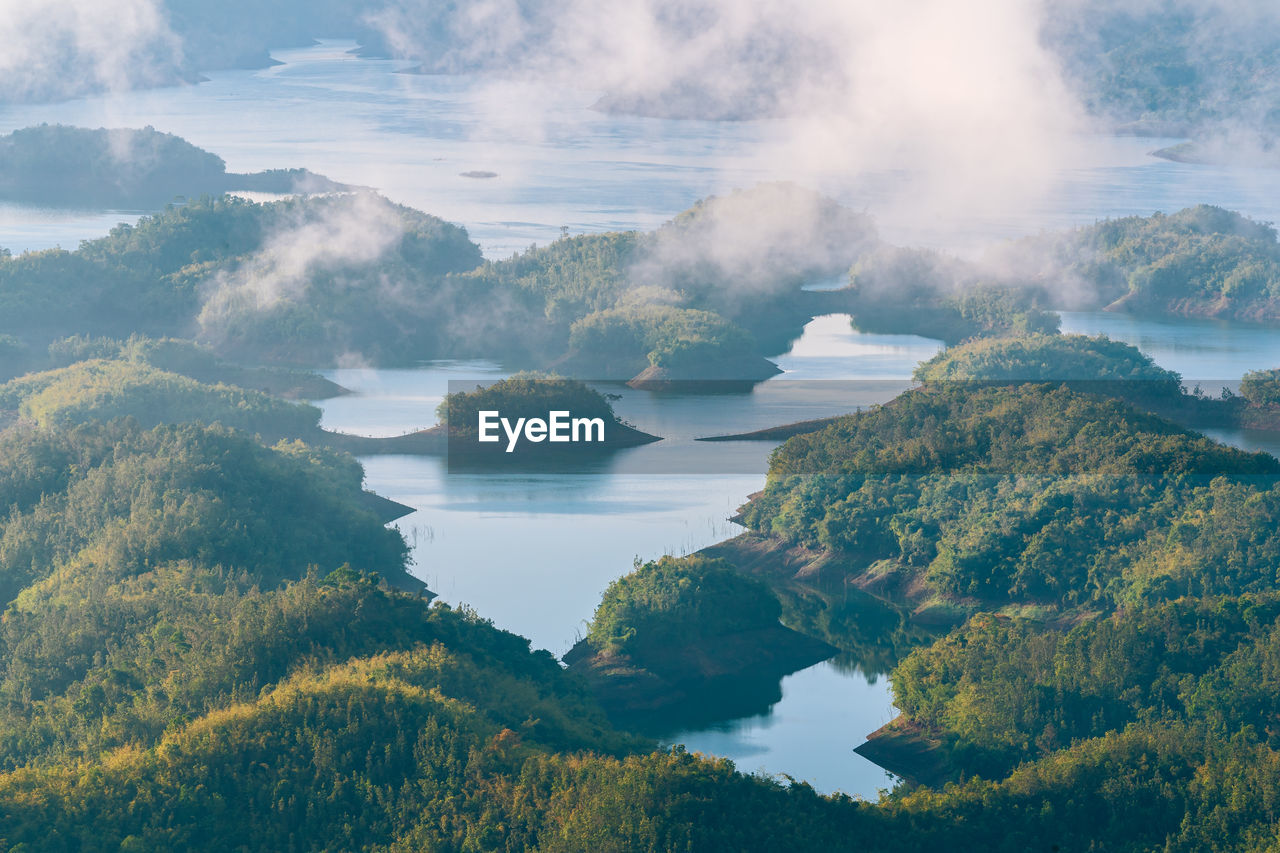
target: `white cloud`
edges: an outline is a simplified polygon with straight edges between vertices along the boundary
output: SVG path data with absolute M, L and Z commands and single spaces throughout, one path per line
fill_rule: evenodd
M 176 81 L 181 63 L 180 43 L 169 29 L 159 0 L 37 0 L 0 0 L 0 80 L 6 100 L 35 100 L 65 97 L 88 91 L 112 91 Z

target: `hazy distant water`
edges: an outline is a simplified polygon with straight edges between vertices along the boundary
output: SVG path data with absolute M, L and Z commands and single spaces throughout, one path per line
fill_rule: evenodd
M 1092 335 L 1103 334 L 1139 348 L 1161 366 L 1181 374 L 1186 385 L 1200 387 L 1204 393 L 1216 397 L 1224 388 L 1238 393 L 1240 377 L 1251 370 L 1280 367 L 1280 330 L 1255 325 L 1209 320 L 1150 320 L 1106 312 L 1062 312 L 1062 331 Z M 1265 451 L 1280 458 L 1280 435 L 1267 431 L 1222 428 L 1202 430 L 1208 436 L 1249 451 Z
M 465 225 L 491 258 L 555 239 L 562 224 L 577 232 L 654 227 L 707 194 L 790 175 L 796 164 L 763 159 L 775 127 L 769 122 L 694 122 L 608 116 L 588 109 L 598 91 L 518 85 L 469 76 L 404 74 L 402 62 L 359 59 L 347 52 L 353 43 L 329 42 L 316 47 L 274 52 L 283 65 L 262 70 L 214 72 L 200 85 L 75 100 L 53 105 L 0 105 L 0 133 L 46 121 L 98 126 L 151 126 L 177 134 L 224 157 L 231 171 L 303 166 L 345 182 L 376 187 L 393 199 Z M 1204 167 L 1157 160 L 1146 155 L 1169 139 L 1076 139 L 1058 172 L 1061 188 L 1033 209 L 961 217 L 961 222 L 936 220 L 929 212 L 879 220 L 885 236 L 898 242 L 940 245 L 964 251 L 991 239 L 1092 222 L 1103 217 L 1173 210 L 1200 202 L 1219 204 L 1265 220 L 1280 220 L 1280 170 Z M 41 212 L 34 223 L 23 211 L 0 205 L 0 243 L 14 250 L 60 245 L 73 249 L 80 239 L 101 235 L 117 219 L 136 219 L 136 212 Z M 864 175 L 827 174 L 816 187 L 856 209 L 880 214 L 905 177 L 899 170 Z M 497 172 L 493 180 L 460 177 L 471 170 Z
M 156 126 L 223 156 L 232 172 L 301 165 L 339 180 L 377 187 L 393 199 L 465 225 L 491 258 L 554 239 L 563 224 L 575 232 L 654 227 L 705 195 L 779 176 L 786 163 L 765 169 L 755 155 L 771 129 L 766 122 L 707 123 L 609 117 L 587 110 L 596 92 L 494 88 L 475 78 L 400 74 L 401 63 L 355 59 L 341 42 L 274 54 L 286 64 L 264 71 L 219 72 L 199 86 L 43 105 L 0 106 L 0 133 L 44 121 L 97 126 Z M 609 581 L 630 569 L 632 559 L 691 552 L 739 532 L 726 518 L 763 482 L 769 444 L 694 444 L 695 435 L 760 427 L 844 410 L 820 400 L 770 391 L 789 379 L 907 378 L 916 363 L 936 352 L 937 343 L 909 336 L 860 335 L 841 316 L 817 319 L 780 363 L 789 372 L 747 396 L 661 398 L 625 391 L 618 410 L 637 425 L 671 440 L 626 452 L 598 473 L 571 476 L 447 475 L 439 460 L 402 457 L 366 458 L 369 487 L 418 509 L 399 524 L 413 544 L 417 573 L 450 602 L 472 604 L 485 616 L 559 654 L 572 643 Z M 886 238 L 964 249 L 975 242 L 1204 202 L 1219 204 L 1265 220 L 1280 220 L 1280 170 L 1202 168 L 1147 157 L 1164 140 L 1095 140 L 1089 155 L 1061 173 L 1063 187 L 1037 210 L 974 218 L 959 228 L 927 218 L 880 222 Z M 691 746 L 733 757 L 742 769 L 788 773 L 818 786 L 872 797 L 891 780 L 850 749 L 892 715 L 887 682 L 821 665 L 785 679 L 782 700 L 766 714 L 678 735 Z M 1253 367 L 1280 366 L 1280 335 L 1217 324 L 1155 324 L 1107 315 L 1069 315 L 1063 326 L 1130 340 L 1189 377 L 1230 379 Z M 359 394 L 325 402 L 325 425 L 375 436 L 428 426 L 449 379 L 483 379 L 503 375 L 496 364 L 437 363 L 415 370 L 335 371 L 333 377 Z M 0 245 L 14 249 L 74 246 L 137 212 L 35 210 L 0 204 Z M 859 210 L 875 211 L 901 176 L 886 173 L 850 180 L 837 176 L 817 187 Z M 722 474 L 645 474 L 646 469 L 692 458 L 724 462 Z M 476 169 L 499 173 L 483 181 L 459 176 Z M 1246 444 L 1257 437 L 1224 433 L 1223 438 Z
M 1135 346 L 1151 357 L 1161 366 L 1180 373 L 1185 381 L 1201 384 L 1205 392 L 1217 394 L 1225 384 L 1235 391 L 1243 374 L 1254 369 L 1280 367 L 1280 331 L 1262 326 L 1211 320 L 1160 320 L 1142 319 L 1125 314 L 1102 312 L 1062 312 L 1062 332 L 1094 335 L 1102 334 Z

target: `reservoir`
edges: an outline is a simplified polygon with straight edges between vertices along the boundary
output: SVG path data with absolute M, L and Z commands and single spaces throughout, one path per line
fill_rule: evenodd
M 342 41 L 273 54 L 282 64 L 265 70 L 217 72 L 201 85 L 0 109 L 0 133 L 42 122 L 115 127 L 155 126 L 223 156 L 232 172 L 302 166 L 340 181 L 375 187 L 394 200 L 465 225 L 490 259 L 549 242 L 566 226 L 574 233 L 657 227 L 701 197 L 792 175 L 758 156 L 773 131 L 769 122 L 686 122 L 609 116 L 587 109 L 600 93 L 568 90 L 520 92 L 521 104 L 474 77 L 402 74 L 404 63 L 355 58 Z M 777 361 L 785 372 L 744 394 L 664 395 L 610 386 L 622 418 L 665 441 L 623 451 L 594 471 L 571 474 L 449 473 L 441 459 L 383 456 L 364 459 L 368 488 L 416 509 L 397 523 L 413 548 L 414 571 L 451 605 L 462 605 L 560 655 L 582 634 L 605 587 L 639 560 L 693 552 L 741 532 L 729 517 L 764 482 L 771 442 L 704 443 L 694 439 L 837 414 L 889 399 L 908 385 L 912 368 L 938 351 L 940 343 L 915 336 L 860 334 L 844 314 L 818 317 Z M 1114 217 L 1212 202 L 1263 220 L 1280 220 L 1280 171 L 1176 164 L 1149 157 L 1166 139 L 1081 139 L 1086 154 L 1061 169 L 1056 189 L 1031 208 L 957 223 L 879 218 L 885 239 L 970 252 L 990 241 Z M 893 715 L 887 673 L 893 657 L 863 649 L 784 678 L 776 700 L 744 717 L 664 732 L 665 739 L 733 759 L 741 770 L 787 774 L 819 788 L 873 798 L 894 780 L 851 750 Z M 1161 323 L 1105 314 L 1067 314 L 1063 331 L 1102 333 L 1130 342 L 1211 392 L 1250 369 L 1280 366 L 1280 331 L 1205 322 Z M 323 402 L 324 426 L 365 435 L 392 435 L 429 426 L 450 381 L 485 381 L 507 375 L 500 363 L 434 362 L 407 369 L 341 368 L 325 374 L 356 393 Z M 15 251 L 75 245 L 141 215 L 139 211 L 38 209 L 0 204 L 0 245 Z M 815 188 L 874 216 L 890 174 L 856 181 L 835 176 Z M 1226 432 L 1215 436 L 1250 448 L 1277 449 L 1268 437 Z M 828 392 L 849 379 L 867 383 L 854 397 Z M 497 176 L 478 181 L 462 174 L 483 171 Z M 537 115 L 536 127 L 512 117 Z

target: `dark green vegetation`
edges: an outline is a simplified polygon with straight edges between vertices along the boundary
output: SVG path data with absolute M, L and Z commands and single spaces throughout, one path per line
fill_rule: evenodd
M 1230 450 L 1120 402 L 1058 385 L 1007 383 L 1008 371 L 1046 364 L 1042 356 L 1121 378 L 1149 373 L 1150 365 L 1103 339 L 1050 339 L 968 344 L 921 369 L 981 376 L 996 384 L 936 382 L 869 413 L 845 418 L 824 430 L 794 437 L 775 453 L 767 489 L 744 509 L 745 521 L 767 536 L 710 549 L 758 572 L 752 554 L 809 582 L 852 583 L 914 606 L 913 623 L 985 608 L 946 635 L 905 655 L 892 673 L 895 702 L 903 714 L 858 751 L 935 788 L 905 786 L 881 806 L 881 814 L 910 817 L 912 842 L 929 844 L 940 811 L 954 822 L 941 836 L 948 847 L 977 841 L 983 849 L 1273 850 L 1277 837 L 1271 796 L 1280 784 L 1280 707 L 1276 699 L 1280 621 L 1276 586 L 1280 467 L 1273 458 Z M 788 620 L 834 637 L 830 597 L 798 596 L 787 610 Z M 897 652 L 903 631 L 889 627 Z
M 1097 307 L 1149 316 L 1191 316 L 1270 322 L 1280 318 L 1280 245 L 1274 228 L 1221 208 L 1201 205 L 1174 213 L 1109 220 L 1073 231 L 1024 240 L 1010 247 L 1005 262 L 1027 270 L 1026 279 L 1041 282 L 1049 299 L 1061 280 L 1079 282 L 1054 301 L 1055 307 Z
M 146 427 L 166 423 L 201 421 L 259 434 L 272 440 L 311 435 L 319 429 L 320 411 L 314 407 L 223 384 L 210 385 L 138 362 L 121 360 L 88 360 L 63 368 L 25 376 L 0 386 L 0 411 L 12 411 L 42 427 L 69 426 L 93 420 L 109 420 L 119 417 L 133 417 Z
M 1189 427 L 1239 427 L 1264 430 L 1280 430 L 1280 407 L 1268 395 L 1268 371 L 1249 373 L 1242 382 L 1242 395 L 1233 394 L 1225 385 L 1217 397 L 1206 395 L 1198 385 L 1188 393 L 1178 374 L 1158 367 L 1151 359 L 1132 346 L 1106 338 L 1071 335 L 1042 335 L 975 340 L 946 350 L 916 368 L 915 379 L 936 386 L 949 383 L 966 383 L 976 385 L 1015 385 L 1026 382 L 1056 382 L 1084 393 L 1118 398 Z M 793 435 L 813 430 L 825 424 L 815 424 L 809 430 L 795 424 Z
M 547 654 L 477 618 L 389 588 L 382 579 L 411 588 L 404 540 L 365 508 L 361 467 L 349 457 L 291 442 L 272 447 L 221 427 L 166 423 L 148 430 L 131 417 L 104 423 L 91 417 L 146 413 L 151 397 L 131 392 L 131 377 L 183 393 L 191 381 L 138 362 L 98 359 L 14 381 L 4 391 L 30 401 L 48 397 L 46 426 L 11 426 L 0 433 L 0 491 L 8 504 L 0 534 L 0 810 L 0 847 L 13 850 L 70 851 L 153 849 L 227 850 L 484 849 L 598 849 L 601 844 L 677 849 L 755 844 L 799 850 L 871 819 L 851 804 L 735 774 L 729 764 L 665 752 L 611 728 L 585 689 Z M 257 405 L 260 396 L 219 385 L 219 406 L 230 394 Z
M 852 268 L 847 294 L 856 327 L 865 331 L 919 335 L 936 338 L 952 344 L 976 337 L 1057 332 L 1059 322 L 1056 315 L 1043 310 L 1049 303 L 1032 290 L 1013 283 L 988 280 L 981 268 L 930 250 L 884 247 L 861 258 Z
M 70 361 L 70 365 L 20 377 L 0 385 L 0 424 L 17 423 L 48 429 L 128 416 L 144 426 L 192 422 L 216 424 L 246 432 L 267 444 L 283 440 L 300 440 L 318 446 L 360 454 L 392 453 L 441 456 L 447 449 L 443 430 L 434 429 L 385 438 L 354 436 L 321 428 L 319 409 L 311 405 L 282 399 L 274 394 L 330 396 L 343 390 L 317 375 L 269 368 L 243 368 L 224 363 L 189 341 L 131 339 L 123 345 L 107 339 L 73 338 L 51 345 L 52 362 Z M 620 426 L 614 429 L 618 443 L 644 435 Z M 225 376 L 268 389 L 272 394 L 221 381 Z M 397 515 L 403 514 L 404 506 L 387 502 Z M 210 382 L 190 378 L 209 375 Z M 174 370 L 162 369 L 155 364 L 171 365 Z
M 1030 237 L 996 248 L 981 262 L 965 262 L 930 251 L 889 248 L 865 257 L 851 272 L 857 322 L 870 328 L 931 334 L 952 343 L 971 336 L 997 333 L 1049 331 L 1054 325 L 1040 309 L 1123 311 L 1149 317 L 1200 317 L 1261 322 L 1280 320 L 1280 246 L 1275 228 L 1218 207 L 1200 205 L 1169 214 L 1126 217 L 1068 231 Z
M 702 201 L 656 231 L 600 234 L 569 238 L 481 268 L 473 275 L 496 289 L 514 291 L 519 301 L 542 314 L 528 324 L 542 328 L 540 342 L 526 328 L 518 331 L 561 369 L 589 379 L 628 379 L 651 367 L 672 371 L 678 379 L 761 379 L 775 371 L 761 357 L 783 351 L 813 316 L 832 310 L 830 297 L 799 290 L 806 281 L 845 273 L 854 259 L 876 243 L 871 222 L 824 197 L 790 184 L 765 184 Z
M 189 340 L 170 338 L 152 339 L 134 335 L 124 341 L 76 336 L 53 341 L 48 347 L 43 365 L 50 368 L 65 367 L 80 361 L 95 359 L 124 359 L 190 378 L 205 383 L 234 385 L 290 399 L 322 400 L 346 394 L 347 390 L 318 374 L 309 371 L 270 367 L 246 367 L 223 360 L 208 347 Z M 33 364 L 35 360 L 28 358 L 28 364 Z
M 1237 597 L 1185 599 L 1132 609 L 1112 618 L 1090 620 L 1076 626 L 1050 626 L 1023 619 L 978 617 L 952 635 L 911 653 L 897 668 L 894 680 L 895 701 L 909 722 L 943 733 L 956 762 L 989 775 L 1005 775 L 1020 761 L 1042 758 L 1074 742 L 1101 736 L 1131 724 L 1194 724 L 1218 735 L 1232 734 L 1243 726 L 1255 727 L 1261 742 L 1276 748 L 1278 708 L 1274 699 L 1280 608 L 1275 593 Z
M 750 358 L 755 354 L 755 343 L 749 334 L 722 317 L 711 312 L 660 305 L 642 305 L 593 312 L 574 322 L 570 329 L 569 345 L 584 369 L 589 361 L 599 358 L 604 359 L 601 375 L 606 376 L 633 371 L 644 359 L 649 366 L 669 369 L 698 368 L 709 361 L 729 361 Z M 611 363 L 619 366 L 611 370 Z
M 1280 464 L 1270 456 L 1232 450 L 1118 401 L 1046 385 L 977 388 L 950 386 L 911 392 L 875 411 L 846 417 L 817 432 L 792 438 L 773 455 L 767 489 L 743 510 L 743 520 L 754 530 L 824 554 L 823 571 L 903 595 L 923 608 L 1029 606 L 1058 610 L 1103 608 L 1188 594 L 1227 594 L 1270 589 L 1280 554 L 1275 522 L 1280 508 Z
M 284 193 L 340 191 L 348 188 L 302 169 L 276 170 L 251 174 L 226 173 L 224 160 L 176 136 L 149 128 L 141 129 L 92 129 L 47 124 L 18 130 L 0 138 L 0 198 L 45 205 L 159 207 L 181 197 L 217 194 L 231 190 Z
M 75 426 L 54 417 L 46 428 L 12 427 L 0 433 L 0 488 L 11 506 L 0 527 L 0 597 L 7 603 L 0 629 L 0 834 L 6 849 L 64 851 L 155 849 L 217 850 L 506 849 L 807 850 L 845 845 L 849 838 L 883 837 L 883 849 L 922 849 L 949 821 L 944 812 L 901 815 L 735 773 L 729 764 L 661 750 L 611 728 L 582 683 L 545 653 L 471 615 L 390 590 L 378 578 L 404 582 L 405 542 L 361 506 L 360 467 L 347 457 L 291 443 L 271 448 L 225 428 L 90 421 Z M 694 559 L 609 601 L 652 599 L 672 619 L 713 616 L 710 605 L 734 605 L 706 624 L 716 628 L 777 626 L 779 606 L 764 587 Z M 90 360 L 59 370 L 54 376 L 87 375 L 121 362 Z M 670 594 L 670 583 L 708 582 L 707 597 Z M 891 829 L 919 821 L 932 828 L 908 840 Z M 98 400 L 101 413 L 116 414 L 115 402 Z
M 15 427 L 4 432 L 3 481 L 9 509 L 0 538 L 0 562 L 4 572 L 0 593 L 9 602 L 24 588 L 37 583 L 50 595 L 65 585 L 70 595 L 80 573 L 105 571 L 122 576 L 137 574 L 162 563 L 185 560 L 233 571 L 252 570 L 268 582 L 305 573 L 308 564 L 335 568 L 344 563 L 393 576 L 402 575 L 406 549 L 397 535 L 383 528 L 376 517 L 362 508 L 362 468 L 348 457 L 294 442 L 267 449 L 249 437 L 220 428 L 195 425 L 163 425 L 147 430 L 130 419 L 49 430 Z
M 976 781 L 943 794 L 921 792 L 906 799 L 918 806 L 925 800 L 938 804 L 986 791 L 1044 798 L 1044 820 L 1054 823 L 1063 818 L 1063 797 L 1072 796 L 1078 816 L 1093 825 L 1076 836 L 1104 838 L 1113 849 L 1273 850 L 1276 830 L 1269 798 L 1278 781 L 1275 684 L 1280 636 L 1280 606 L 1274 592 L 1236 597 L 1187 598 L 1133 609 L 1073 626 L 1056 626 L 1020 619 L 976 618 L 960 631 L 907 657 L 894 674 L 895 701 L 904 712 L 904 726 L 937 741 L 952 774 L 978 772 L 1007 781 L 994 786 Z M 1150 825 L 1106 826 L 1110 809 L 1095 799 L 1101 785 Z
M 1077 381 L 1091 384 L 1101 382 L 1150 383 L 1164 393 L 1178 394 L 1181 380 L 1177 374 L 1159 367 L 1150 358 L 1131 345 L 1102 336 L 1094 337 L 1075 335 L 1035 335 L 1031 336 L 979 340 L 945 350 L 918 366 L 913 375 L 916 380 L 923 382 L 1020 382 Z
M 1272 369 L 1253 371 L 1246 374 L 1242 379 L 1240 389 L 1241 394 L 1251 403 L 1270 406 L 1280 404 L 1280 370 Z
M 559 466 L 570 459 L 661 440 L 620 422 L 606 396 L 579 381 L 519 374 L 507 379 L 469 391 L 457 391 L 448 393 L 436 410 L 442 425 L 429 431 L 447 430 L 450 462 L 464 462 L 480 456 L 497 458 L 504 464 L 512 461 L 553 457 Z M 509 437 L 497 419 L 505 419 L 518 432 L 523 421 L 537 419 L 548 422 L 552 411 L 564 412 L 567 423 L 565 429 L 572 443 L 553 443 L 549 440 L 534 442 L 524 438 L 508 453 Z M 479 416 L 480 411 L 496 412 L 489 435 L 498 437 L 493 443 L 480 443 Z M 582 426 L 574 437 L 573 419 L 599 420 L 603 425 L 603 441 L 598 427 Z
M 818 196 L 789 185 L 768 185 L 701 203 L 652 234 L 623 233 L 567 238 L 500 262 L 485 263 L 463 229 L 365 192 L 258 204 L 232 198 L 206 198 L 118 228 L 72 252 L 54 250 L 0 258 L 0 334 L 13 337 L 0 359 L 21 370 L 20 357 L 66 337 L 192 337 L 237 361 L 316 366 L 356 359 L 383 364 L 404 364 L 427 358 L 481 356 L 539 368 L 557 362 L 587 378 L 629 378 L 653 365 L 695 376 L 704 366 L 718 378 L 763 378 L 773 371 L 761 354 L 782 349 L 825 304 L 823 297 L 798 290 L 807 279 L 842 272 L 871 237 L 867 221 Z M 787 214 L 772 224 L 758 217 L 782 210 Z
M 583 653 L 619 664 L 603 677 L 658 678 L 675 647 L 704 684 L 733 666 L 756 675 L 774 665 L 779 645 L 743 639 L 787 635 L 778 617 L 865 657 L 880 630 L 890 638 L 877 672 L 922 640 L 912 623 L 1000 608 L 902 660 L 893 680 L 906 728 L 942 753 L 942 774 L 966 781 L 948 788 L 905 787 L 874 807 L 735 773 L 730 764 L 663 750 L 613 727 L 592 694 L 592 681 L 476 617 L 390 590 L 380 579 L 406 584 L 404 541 L 364 507 L 359 466 L 346 456 L 292 442 L 269 448 L 237 431 L 168 420 L 305 417 L 313 411 L 190 375 L 227 366 L 181 340 L 62 338 L 42 357 L 62 366 L 4 385 L 4 402 L 32 422 L 0 432 L 0 600 L 0 849 L 68 851 L 151 849 L 231 850 L 890 850 L 979 849 L 1260 850 L 1275 842 L 1274 792 L 1280 789 L 1275 692 L 1280 462 L 1227 449 L 1122 402 L 1051 384 L 975 388 L 935 381 L 883 407 L 792 439 L 775 454 L 767 490 L 744 511 L 749 524 L 795 554 L 824 586 L 771 589 L 704 558 L 642 565 L 607 591 Z M 959 346 L 925 368 L 998 381 L 1051 364 L 1104 377 L 1144 377 L 1171 388 L 1172 378 L 1111 341 L 1044 336 Z M 839 591 L 848 579 L 909 604 L 872 620 Z M 525 378 L 504 384 L 496 408 L 547 405 Z M 606 413 L 608 400 L 566 381 L 575 408 Z M 247 233 L 264 208 L 211 201 L 245 217 Z M 5 352 L 30 361 L 39 349 L 11 338 Z
M 442 423 L 450 426 L 452 431 L 468 434 L 476 430 L 479 410 L 497 410 L 513 421 L 518 418 L 545 417 L 551 408 L 567 409 L 577 416 L 603 419 L 607 424 L 616 422 L 617 418 L 608 399 L 580 381 L 557 378 L 545 378 L 534 375 L 518 375 L 469 391 L 449 392 L 437 408 L 437 415 Z
M 448 320 L 437 307 L 453 303 L 454 291 L 441 284 L 448 273 L 473 268 L 481 257 L 462 229 L 363 193 L 286 201 L 263 205 L 227 197 L 206 199 L 141 220 L 137 226 L 119 225 L 107 237 L 86 242 L 75 252 L 53 250 L 0 259 L 0 326 L 34 348 L 70 335 L 125 338 L 133 334 L 196 336 L 237 359 L 302 364 L 331 364 L 346 352 L 362 349 L 372 357 L 392 359 L 436 351 Z
M 765 584 L 738 574 L 721 561 L 695 557 L 679 560 L 666 556 L 659 561 L 647 563 L 611 583 L 595 613 L 586 641 L 595 651 L 641 657 L 670 648 L 673 643 L 692 643 L 718 636 L 772 627 L 778 624 L 782 607 Z
M 586 637 L 564 656 L 572 671 L 582 674 L 605 708 L 623 723 L 658 731 L 666 725 L 687 726 L 690 720 L 718 721 L 765 711 L 781 698 L 779 679 L 831 656 L 837 649 L 781 625 L 782 604 L 765 583 L 738 572 L 726 561 L 700 556 L 677 559 L 669 556 L 641 565 L 610 584 L 598 606 Z

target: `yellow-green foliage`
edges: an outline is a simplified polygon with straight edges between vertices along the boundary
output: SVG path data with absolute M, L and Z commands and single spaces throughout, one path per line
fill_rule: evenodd
M 754 342 L 749 334 L 722 317 L 711 312 L 660 305 L 644 305 L 617 308 L 596 312 L 578 320 L 571 326 L 569 345 L 575 353 L 605 362 L 626 357 L 646 359 L 652 366 L 674 368 L 747 356 L 753 352 Z
M 840 554 L 853 574 L 882 559 L 892 561 L 939 592 L 952 597 L 976 597 L 987 602 L 1109 607 L 1121 602 L 1165 599 L 1183 594 L 1236 593 L 1271 589 L 1279 566 L 1280 469 L 1273 457 L 1235 450 L 1119 402 L 1054 386 L 982 387 L 949 385 L 910 392 L 877 410 L 843 418 L 821 431 L 792 438 L 773 454 L 767 489 L 744 510 L 743 519 L 755 530 Z
M 1249 402 L 1261 405 L 1273 405 L 1280 404 L 1280 370 L 1257 370 L 1245 374 L 1241 382 L 1240 389 L 1241 393 Z
M 146 432 L 130 421 L 105 425 L 93 423 L 65 431 L 10 430 L 0 434 L 0 482 L 8 487 L 9 514 L 0 521 L 0 599 L 7 603 L 24 587 L 87 563 L 112 576 L 141 572 L 152 566 L 176 560 L 196 560 L 202 565 L 252 571 L 267 584 L 302 575 L 311 563 L 331 570 L 344 563 L 388 574 L 402 572 L 407 548 L 397 532 L 385 529 L 361 504 L 361 469 L 349 456 L 293 444 L 274 451 L 239 433 L 195 425 L 160 426 Z
M 513 422 L 520 418 L 546 418 L 552 409 L 568 410 L 576 417 L 598 417 L 611 425 L 616 419 L 612 406 L 602 394 L 580 381 L 557 378 L 542 378 L 528 374 L 520 374 L 472 391 L 459 391 L 448 394 L 436 409 L 441 422 L 450 424 L 452 430 L 468 433 L 477 429 L 478 413 L 482 410 L 495 410 Z
M 289 402 L 258 392 L 223 384 L 209 385 L 135 361 L 117 360 L 89 360 L 54 370 L 25 376 L 0 386 L 0 406 L 14 408 L 43 427 L 62 427 L 95 420 L 131 417 L 145 425 L 190 422 L 213 423 L 274 437 L 307 435 L 318 427 L 320 411 L 311 405 Z
M 1180 380 L 1178 374 L 1162 369 L 1136 348 L 1103 336 L 1091 337 L 1076 335 L 1034 335 L 1030 336 L 976 340 L 945 350 L 916 368 L 913 376 L 921 382 L 962 381 L 1038 382 L 1045 381 L 1107 381 L 1157 384 L 1166 392 L 1177 393 Z
M 665 556 L 658 560 L 644 564 L 610 584 L 595 612 L 587 640 L 598 650 L 643 657 L 646 650 L 664 648 L 673 643 L 778 625 L 782 606 L 765 584 L 736 572 L 724 561 L 694 556 L 679 559 Z

